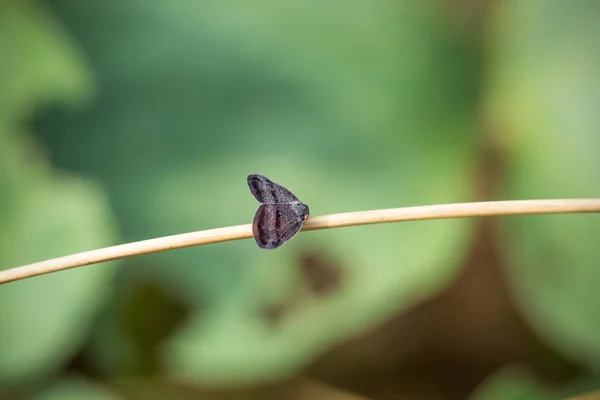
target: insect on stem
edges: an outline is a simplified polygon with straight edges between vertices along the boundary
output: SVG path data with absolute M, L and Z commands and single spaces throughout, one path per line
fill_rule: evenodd
M 521 200 L 463 203 L 408 207 L 355 212 L 320 216 L 308 218 L 302 227 L 302 231 L 394 222 L 454 218 L 539 214 L 572 213 L 585 213 L 600 212 L 600 199 L 549 199 L 545 200 Z M 98 249 L 47 260 L 0 271 L 0 284 L 77 267 L 144 254 L 213 243 L 249 238 L 253 236 L 253 225 L 247 224 L 174 235 Z

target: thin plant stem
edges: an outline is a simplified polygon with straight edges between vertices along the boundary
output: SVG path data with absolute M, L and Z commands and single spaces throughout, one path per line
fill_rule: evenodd
M 600 212 L 600 199 L 552 199 L 550 200 L 528 200 L 477 202 L 409 207 L 354 212 L 311 217 L 307 219 L 302 230 L 305 231 L 371 224 L 437 219 L 535 214 L 572 213 Z M 187 247 L 248 238 L 252 237 L 252 225 L 248 224 L 200 231 L 157 238 L 113 246 L 84 252 L 47 260 L 0 271 L 0 284 L 77 267 L 139 255 Z

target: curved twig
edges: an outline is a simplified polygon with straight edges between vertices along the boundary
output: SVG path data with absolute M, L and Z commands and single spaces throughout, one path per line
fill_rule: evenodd
M 303 231 L 360 225 L 407 221 L 452 218 L 510 215 L 565 213 L 600 212 L 600 199 L 557 199 L 555 200 L 524 200 L 464 203 L 409 207 L 345 213 L 311 217 L 304 224 Z M 0 271 L 0 284 L 77 267 L 143 254 L 212 243 L 243 239 L 252 237 L 252 226 L 247 224 L 168 236 L 108 247 L 52 259 Z

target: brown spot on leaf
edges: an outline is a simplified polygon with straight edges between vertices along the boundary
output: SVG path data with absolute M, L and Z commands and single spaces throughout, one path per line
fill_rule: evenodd
M 343 274 L 339 264 L 326 255 L 323 251 L 317 252 L 313 251 L 300 254 L 300 272 L 306 286 L 311 293 L 318 296 L 325 296 L 330 294 L 341 287 L 343 282 Z

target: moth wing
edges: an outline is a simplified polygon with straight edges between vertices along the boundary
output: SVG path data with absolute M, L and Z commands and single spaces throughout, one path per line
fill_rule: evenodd
M 259 202 L 265 204 L 270 204 L 285 203 L 299 201 L 297 197 L 294 194 L 284 187 L 271 181 L 267 177 L 257 174 L 247 176 L 247 181 L 250 191 Z
M 295 236 L 303 226 L 304 220 L 297 215 L 290 204 L 263 204 L 258 209 L 255 215 L 252 226 L 254 239 L 260 248 L 269 250 L 277 248 Z

